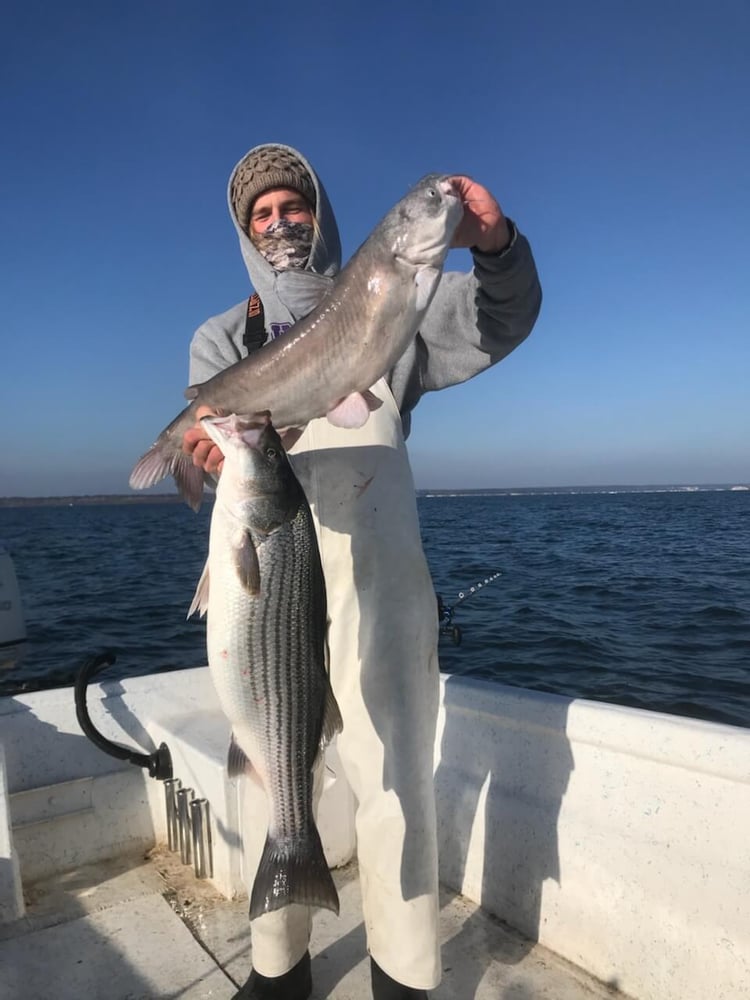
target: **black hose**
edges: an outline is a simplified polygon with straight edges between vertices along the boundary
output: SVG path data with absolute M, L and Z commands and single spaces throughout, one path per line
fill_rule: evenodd
M 164 742 L 151 754 L 144 754 L 108 740 L 95 727 L 89 715 L 86 701 L 87 687 L 94 675 L 115 663 L 116 657 L 112 651 L 106 651 L 86 659 L 78 672 L 74 687 L 76 714 L 79 725 L 86 736 L 103 752 L 113 757 L 147 769 L 150 776 L 162 780 L 173 778 L 171 755 L 167 746 Z

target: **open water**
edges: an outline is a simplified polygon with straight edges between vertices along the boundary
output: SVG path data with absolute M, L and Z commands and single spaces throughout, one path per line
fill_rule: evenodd
M 750 727 L 750 491 L 704 491 L 541 493 L 420 496 L 418 501 L 424 544 L 436 588 L 449 612 L 440 645 L 442 670 L 574 697 L 582 697 Z M 118 658 L 106 676 L 133 675 L 205 664 L 205 627 L 201 620 L 185 618 L 205 558 L 210 505 L 197 516 L 181 503 L 119 504 L 0 508 L 0 537 L 12 553 L 23 598 L 29 640 L 20 660 L 0 670 L 0 694 L 70 683 L 83 657 L 109 648 Z M 501 575 L 472 593 L 470 587 L 497 574 Z M 453 644 L 453 625 L 461 630 L 461 645 Z

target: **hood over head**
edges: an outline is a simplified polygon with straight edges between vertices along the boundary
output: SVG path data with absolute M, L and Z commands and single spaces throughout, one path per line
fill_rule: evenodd
M 269 313 L 276 314 L 274 299 L 288 311 L 293 321 L 303 318 L 316 306 L 340 269 L 341 263 L 341 248 L 337 224 L 325 190 L 311 165 L 297 150 L 282 144 L 270 143 L 257 146 L 248 151 L 234 168 L 229 180 L 227 196 L 231 217 L 239 238 L 241 251 L 252 283 Z M 253 200 L 264 191 L 277 186 L 290 187 L 304 195 L 313 207 L 316 221 L 311 251 L 305 269 L 276 271 L 252 243 L 246 230 Z

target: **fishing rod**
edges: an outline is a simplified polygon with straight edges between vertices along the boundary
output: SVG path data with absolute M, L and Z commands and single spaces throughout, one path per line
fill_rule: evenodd
M 462 631 L 460 626 L 453 624 L 453 614 L 458 604 L 475 594 L 502 575 L 502 571 L 498 571 L 458 593 L 456 602 L 449 607 L 445 606 L 440 595 L 437 595 L 438 609 L 439 631 L 440 635 L 449 635 L 454 645 L 460 645 L 462 638 Z

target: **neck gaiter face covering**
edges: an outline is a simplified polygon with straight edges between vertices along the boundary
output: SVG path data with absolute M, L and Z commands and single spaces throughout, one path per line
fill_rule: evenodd
M 306 266 L 311 250 L 314 232 L 312 224 L 293 222 L 284 219 L 280 219 L 268 226 L 264 232 L 251 234 L 251 239 L 255 247 L 275 270 L 302 269 Z

